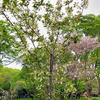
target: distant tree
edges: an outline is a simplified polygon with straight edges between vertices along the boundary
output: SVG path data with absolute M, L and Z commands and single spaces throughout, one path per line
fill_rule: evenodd
M 19 80 L 18 75 L 20 71 L 21 70 L 8 68 L 6 67 L 2 67 L 4 68 L 0 68 L 0 88 L 2 88 L 4 90 L 8 91 L 10 94 L 10 90 L 15 88 L 16 86 L 16 81 L 18 81 Z
M 80 17 L 80 24 L 76 26 L 77 31 L 78 31 L 88 36 L 97 37 L 98 37 L 98 41 L 100 42 L 100 15 L 96 16 L 92 14 L 88 14 L 90 15 L 85 15 Z M 99 48 L 95 50 L 91 53 L 91 58 L 95 60 L 94 64 L 95 62 L 95 73 L 98 80 L 98 81 L 99 89 L 98 87 L 99 94 L 100 96 L 100 76 L 99 78 L 100 70 L 99 72 L 100 68 L 99 66 L 100 64 L 100 56 L 99 58 L 100 54 L 100 48 Z
M 99 36 L 100 36 L 100 27 L 99 29 L 100 25 L 100 18 L 99 17 L 94 15 L 95 14 L 89 14 L 87 15 L 82 15 L 79 20 L 81 22 L 77 25 L 76 26 L 76 30 L 81 33 L 83 33 L 88 36 L 94 36 L 92 37 Z
M 67 65 L 69 67 L 65 68 L 65 69 L 69 77 L 75 81 L 75 86 L 77 90 L 76 92 L 76 96 L 79 90 L 79 88 L 77 82 L 78 82 L 77 80 L 83 81 L 85 79 L 84 83 L 85 82 L 86 84 L 85 85 L 87 86 L 88 100 L 91 100 L 92 92 L 92 86 L 91 86 L 92 84 L 91 83 L 94 78 L 95 78 L 94 73 L 94 64 L 95 60 L 92 58 L 91 57 L 91 53 L 95 50 L 100 47 L 100 43 L 98 41 L 98 37 L 93 38 L 90 36 L 83 36 L 75 32 L 73 33 L 69 36 L 70 35 L 65 35 L 67 36 L 63 37 L 67 39 L 68 37 L 68 41 L 67 42 L 65 41 L 64 45 L 67 46 L 65 45 L 69 44 L 66 48 L 67 53 L 69 51 L 73 51 L 74 55 L 72 57 L 73 60 Z M 63 41 L 63 38 L 60 38 L 60 41 Z M 59 45 L 60 47 L 60 44 Z
M 73 51 L 75 53 L 74 58 L 75 56 L 74 60 L 76 60 L 75 63 L 73 61 L 71 65 L 68 66 L 72 66 L 68 69 L 71 69 L 72 68 L 72 72 L 71 70 L 69 72 L 71 76 L 72 74 L 75 79 L 76 80 L 77 78 L 81 79 L 82 77 L 85 78 L 86 85 L 87 89 L 88 96 L 88 100 L 91 100 L 92 92 L 92 85 L 91 83 L 95 77 L 94 72 L 95 68 L 94 70 L 94 62 L 95 62 L 93 58 L 90 57 L 91 53 L 91 52 L 100 47 L 100 43 L 98 41 L 98 37 L 92 38 L 89 36 L 84 36 L 86 37 L 81 37 L 80 40 L 79 38 L 75 44 L 73 41 L 70 41 L 70 45 L 69 45 L 68 49 Z M 75 35 L 71 34 L 73 35 L 73 39 L 75 36 L 76 38 L 78 34 L 73 34 Z M 73 72 L 74 69 L 75 72 Z M 78 60 L 80 61 L 77 61 Z

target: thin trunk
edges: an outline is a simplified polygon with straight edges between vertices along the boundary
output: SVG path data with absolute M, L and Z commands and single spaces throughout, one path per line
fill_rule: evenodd
M 34 84 L 34 100 L 36 100 L 36 86 Z
M 76 91 L 74 100 L 76 100 L 78 91 L 77 81 L 77 77 L 75 77 L 75 87 L 77 91 Z
M 100 81 L 99 76 L 97 77 L 98 81 L 98 87 L 99 85 L 98 91 L 99 96 L 100 94 Z
M 99 88 L 98 93 L 100 96 L 100 82 L 97 84 L 99 84 Z
M 74 100 L 78 99 L 77 98 L 77 93 L 76 91 Z
M 73 94 L 71 94 L 71 100 L 73 100 Z
M 11 100 L 12 100 L 12 93 L 11 95 Z
M 64 94 L 63 96 L 64 90 L 65 89 L 61 89 L 60 96 L 61 99 L 59 100 L 64 100 Z
M 52 100 L 52 93 L 51 95 L 52 89 L 52 77 L 53 65 L 53 55 L 51 53 L 50 64 L 50 71 L 49 82 L 48 93 L 49 97 L 48 100 Z

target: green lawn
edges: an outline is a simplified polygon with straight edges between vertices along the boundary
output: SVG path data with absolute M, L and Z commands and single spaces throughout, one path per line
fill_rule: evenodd
M 17 99 L 11 99 L 14 100 L 32 100 L 32 98 L 19 98 Z M 36 98 L 36 100 L 42 100 L 40 98 Z
M 33 100 L 30 98 L 19 98 L 17 99 L 11 99 L 14 100 Z M 79 99 L 75 99 L 78 100 L 88 100 L 88 98 L 86 97 L 82 97 Z M 92 100 L 100 100 L 100 97 L 92 97 Z M 40 98 L 36 98 L 36 100 L 42 100 Z M 71 98 L 69 99 L 64 99 L 67 100 L 71 100 Z
M 78 100 L 88 100 L 88 98 L 86 97 L 82 97 L 79 99 L 75 99 Z M 100 97 L 92 97 L 92 100 L 100 100 Z M 70 99 L 64 99 L 67 100 L 72 100 Z

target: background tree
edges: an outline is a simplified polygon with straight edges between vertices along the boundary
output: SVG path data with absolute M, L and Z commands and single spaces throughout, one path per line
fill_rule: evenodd
M 70 35 L 71 36 L 67 35 L 64 37 L 69 39 L 68 40 L 67 43 L 66 41 L 64 45 L 66 46 L 66 44 L 68 44 L 70 45 L 66 47 L 66 51 L 72 51 L 74 52 L 73 59 L 68 65 L 70 66 L 66 68 L 65 68 L 67 72 L 68 72 L 70 77 L 72 77 L 75 81 L 75 86 L 77 90 L 76 94 L 77 96 L 78 89 L 79 91 L 77 84 L 77 79 L 79 80 L 83 77 L 84 79 L 88 81 L 88 82 L 84 81 L 88 84 L 85 85 L 87 86 L 88 98 L 89 99 L 91 100 L 92 92 L 92 87 L 90 83 L 89 85 L 89 80 L 91 82 L 94 78 L 94 59 L 90 57 L 92 51 L 96 50 L 95 49 L 100 47 L 100 43 L 98 41 L 98 37 L 92 38 L 89 36 L 84 36 L 83 38 L 82 35 L 80 35 L 78 36 L 78 33 L 75 32 Z M 61 37 L 61 41 L 63 41 L 62 39 Z M 69 38 L 67 37 L 69 36 Z M 78 37 L 80 36 L 82 37 Z
M 16 47 L 14 42 L 16 38 L 14 35 L 14 30 L 10 25 L 8 22 L 0 20 L 0 66 L 6 66 L 6 65 L 11 63 L 12 62 L 16 59 L 16 56 L 18 56 L 18 49 Z
M 79 20 L 80 20 L 80 24 L 78 25 L 76 25 L 76 30 L 79 32 L 84 34 L 88 36 L 93 36 L 94 37 L 99 36 L 100 32 L 100 28 L 99 30 L 100 24 L 100 18 L 98 16 L 100 15 L 96 16 L 92 14 L 88 14 L 90 15 L 82 15 Z
M 100 25 L 100 19 L 99 15 L 97 16 L 96 16 L 92 14 L 88 14 L 90 15 L 85 15 L 80 17 L 80 24 L 76 26 L 77 31 L 78 31 L 88 36 L 97 37 L 99 38 L 100 36 L 100 27 L 99 29 Z M 99 69 L 99 61 L 100 63 L 99 57 L 100 55 L 99 54 L 100 48 L 99 48 L 95 50 L 91 53 L 91 58 L 95 60 L 95 73 L 98 80 L 98 84 L 99 88 L 98 87 L 99 91 L 98 89 L 100 95 L 100 84 L 99 71 L 100 67 Z M 98 40 L 99 42 L 99 39 Z
M 95 78 L 94 75 L 94 63 L 93 59 L 89 57 L 91 55 L 91 51 L 94 51 L 95 49 L 100 47 L 100 43 L 98 41 L 98 37 L 92 38 L 89 36 L 84 36 L 86 37 L 81 37 L 79 41 L 78 42 L 78 39 L 76 43 L 74 43 L 71 41 L 68 49 L 73 51 L 75 53 L 75 57 L 76 63 L 72 63 L 72 68 L 75 67 L 76 69 L 75 73 L 73 73 L 73 76 L 76 77 L 81 77 L 82 74 L 82 77 L 84 77 L 86 82 L 88 96 L 88 100 L 91 100 L 92 92 L 92 86 L 90 85 L 93 85 L 89 83 L 90 80 L 90 82 Z M 73 37 L 76 37 L 77 35 L 78 34 L 74 34 Z M 78 62 L 76 61 L 79 60 Z M 78 71 L 79 69 L 80 71 Z M 79 72 L 79 74 L 77 73 Z M 81 75 L 80 74 L 81 72 Z
M 17 83 L 16 85 L 16 83 L 17 81 L 21 79 L 21 77 L 20 79 L 18 74 L 20 73 L 20 70 L 16 69 L 6 68 L 8 67 L 3 67 L 1 68 L 0 69 L 0 80 L 1 78 L 0 83 L 0 88 L 4 91 L 8 92 L 9 95 L 7 96 L 11 97 L 11 93 L 14 91 L 15 91 Z

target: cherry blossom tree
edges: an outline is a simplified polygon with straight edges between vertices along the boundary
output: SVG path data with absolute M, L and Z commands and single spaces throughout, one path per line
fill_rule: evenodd
M 90 60 L 91 51 L 92 51 L 100 47 L 100 43 L 98 41 L 98 37 L 93 38 L 89 36 L 85 36 L 80 38 L 77 40 L 77 43 L 75 43 L 72 41 L 70 41 L 70 44 L 67 49 L 72 50 L 75 54 L 75 58 L 76 56 L 78 61 L 74 62 L 71 63 L 71 68 L 74 70 L 70 70 L 72 71 L 68 73 L 71 73 L 71 77 L 72 75 L 75 79 L 77 77 L 78 79 L 83 78 L 85 78 L 85 84 L 87 88 L 88 98 L 88 100 L 91 100 L 92 92 L 92 85 L 91 83 L 95 77 L 94 74 L 94 62 L 92 58 Z M 74 33 L 74 36 L 72 33 L 72 37 L 74 37 L 78 35 Z
M 75 86 L 77 90 L 76 93 L 77 96 L 78 89 L 77 82 L 76 84 L 77 79 L 80 80 L 85 79 L 85 84 L 83 85 L 86 85 L 87 89 L 88 96 L 88 100 L 91 100 L 92 92 L 92 85 L 91 83 L 95 77 L 94 74 L 94 61 L 91 57 L 90 59 L 91 51 L 92 51 L 100 47 L 100 43 L 98 41 L 98 37 L 93 38 L 89 36 L 83 36 L 75 32 L 73 33 L 71 33 L 69 37 L 69 35 L 67 35 L 63 38 L 66 38 L 67 41 L 64 41 L 62 36 L 61 38 L 60 36 L 58 44 L 60 48 L 64 48 L 60 46 L 60 44 L 64 44 L 65 47 L 66 45 L 66 52 L 70 51 L 68 52 L 72 51 L 73 53 L 72 59 L 73 59 L 67 66 L 66 68 L 65 66 L 65 69 L 67 73 L 71 79 L 75 80 Z

